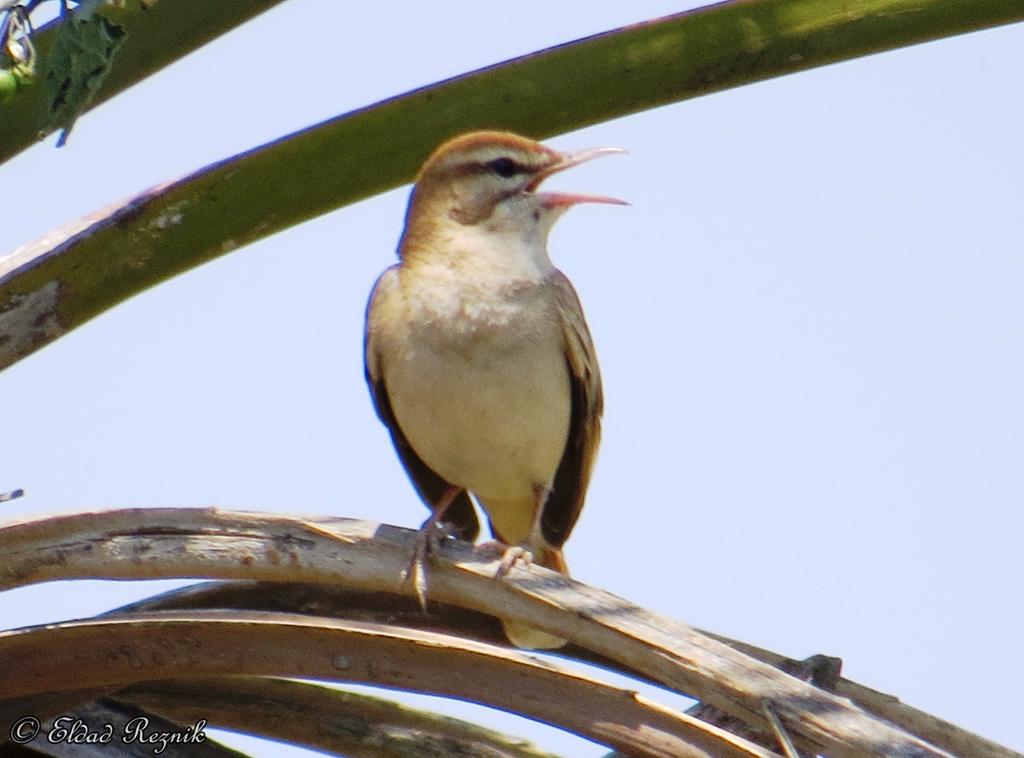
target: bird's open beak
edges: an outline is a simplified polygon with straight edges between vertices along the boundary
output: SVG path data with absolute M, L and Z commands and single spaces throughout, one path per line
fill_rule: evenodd
M 603 147 L 584 150 L 571 153 L 563 153 L 558 161 L 538 173 L 527 187 L 528 191 L 535 192 L 543 180 L 554 174 L 601 156 L 628 152 L 622 148 L 612 147 Z M 625 201 L 607 196 L 556 192 L 538 193 L 544 206 L 549 208 L 566 207 L 580 203 L 597 203 L 623 205 L 630 205 Z

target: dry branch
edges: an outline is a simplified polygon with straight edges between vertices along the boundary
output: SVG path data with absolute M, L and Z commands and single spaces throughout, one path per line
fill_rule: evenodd
M 432 602 L 427 613 L 423 613 L 414 599 L 396 593 L 355 591 L 328 585 L 292 584 L 241 582 L 209 582 L 171 591 L 118 609 L 112 613 L 222 608 L 300 613 L 414 627 L 502 645 L 506 641 L 500 625 L 492 616 L 455 606 Z M 897 697 L 871 689 L 851 680 L 839 677 L 839 665 L 835 666 L 826 684 L 803 675 L 799 677 L 842 697 L 847 697 L 863 709 L 951 753 L 979 758 L 1019 758 L 1018 754 L 943 720 L 902 703 Z M 798 661 L 755 646 L 702 630 L 703 634 L 795 676 L 822 655 Z M 570 644 L 558 652 L 566 657 L 607 668 L 629 677 L 655 683 L 641 672 L 605 658 L 577 645 Z M 825 664 L 838 664 L 835 658 Z
M 1022 758 L 1020 754 L 941 719 L 904 703 L 896 696 L 867 687 L 852 680 L 840 677 L 829 690 L 837 695 L 849 699 L 863 709 L 953 754 L 973 758 Z M 710 632 L 701 630 L 705 634 L 724 643 L 737 650 L 774 666 L 788 670 L 797 662 L 773 652 Z
M 552 724 L 631 753 L 669 758 L 773 756 L 769 752 L 699 720 L 667 709 L 634 693 L 552 665 L 525 654 L 447 636 L 396 627 L 285 614 L 194 611 L 64 623 L 0 633 L 0 666 L 6 674 L 0 685 L 0 698 L 11 699 L 40 693 L 95 686 L 120 687 L 149 680 L 235 675 L 304 678 L 361 683 L 451 697 L 486 704 Z
M 680 692 L 689 694 L 761 729 L 768 728 L 762 708 L 768 704 L 790 734 L 831 755 L 863 755 L 901 751 L 907 755 L 948 755 L 943 751 L 874 718 L 844 699 L 835 697 L 742 654 L 688 626 L 637 607 L 617 597 L 537 567 L 515 567 L 503 581 L 494 580 L 496 562 L 481 560 L 467 544 L 447 544 L 430 572 L 430 598 L 523 622 L 566 638 Z M 186 577 L 322 583 L 370 591 L 406 591 L 399 581 L 414 545 L 414 532 L 367 522 L 334 518 L 293 518 L 212 510 L 142 509 L 78 514 L 13 523 L 0 530 L 0 587 L 15 587 L 42 581 L 72 578 L 128 579 Z
M 114 693 L 110 699 L 129 704 L 181 724 L 191 724 L 202 718 L 219 727 L 356 758 L 398 758 L 402 755 L 441 758 L 456 755 L 466 758 L 557 758 L 524 740 L 515 739 L 465 721 L 408 707 L 377 698 L 298 681 L 234 677 L 140 683 Z

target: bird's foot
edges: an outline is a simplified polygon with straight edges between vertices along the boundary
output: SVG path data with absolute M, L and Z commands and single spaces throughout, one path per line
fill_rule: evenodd
M 490 541 L 477 546 L 476 551 L 478 555 L 500 557 L 500 563 L 494 578 L 503 578 L 517 563 L 522 562 L 526 567 L 533 563 L 533 556 L 531 552 L 520 546 L 510 546 L 499 541 Z
M 422 610 L 426 613 L 426 592 L 427 588 L 426 575 L 426 563 L 430 555 L 438 551 L 443 540 L 456 535 L 456 529 L 454 525 L 446 522 L 439 523 L 431 516 L 421 527 L 417 534 L 416 545 L 410 562 L 404 573 L 404 580 L 411 583 L 415 592 Z

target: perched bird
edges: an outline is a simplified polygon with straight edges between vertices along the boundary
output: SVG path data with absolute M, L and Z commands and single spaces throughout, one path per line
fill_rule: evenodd
M 486 512 L 493 535 L 506 551 L 499 576 L 519 557 L 567 574 L 562 548 L 580 514 L 599 442 L 603 392 L 595 352 L 578 298 L 570 282 L 550 261 L 545 244 L 553 224 L 569 207 L 584 202 L 626 204 L 603 196 L 537 191 L 545 177 L 601 155 L 624 151 L 610 147 L 565 154 L 511 133 L 483 131 L 465 134 L 442 144 L 421 167 L 411 195 L 399 248 L 399 261 L 378 278 L 368 303 L 365 336 L 365 372 L 374 404 L 417 491 L 432 512 L 421 528 L 419 547 L 410 570 L 422 599 L 422 561 L 440 532 L 473 541 L 480 530 L 469 492 Z M 509 621 L 505 633 L 519 647 L 559 648 L 565 640 Z

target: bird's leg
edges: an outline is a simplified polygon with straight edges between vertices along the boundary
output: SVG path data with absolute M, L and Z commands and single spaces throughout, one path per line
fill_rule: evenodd
M 454 535 L 455 525 L 443 523 L 444 514 L 462 489 L 450 485 L 433 507 L 430 515 L 423 523 L 418 531 L 416 545 L 411 561 L 405 573 L 405 579 L 412 583 L 422 610 L 426 613 L 426 579 L 425 564 L 430 554 L 438 550 L 442 540 Z
M 531 535 L 541 535 L 541 522 L 546 503 L 552 491 L 551 486 L 538 484 L 534 486 L 533 491 L 535 502 L 536 503 L 532 528 Z
M 521 546 L 510 546 L 498 540 L 480 544 L 477 551 L 500 551 L 501 559 L 499 566 L 495 574 L 495 578 L 503 578 L 517 563 L 522 562 L 525 567 L 533 563 L 533 553 Z M 540 535 L 540 523 L 544 506 L 551 492 L 551 488 L 545 485 L 535 485 L 533 489 L 535 504 L 535 514 L 531 535 Z

